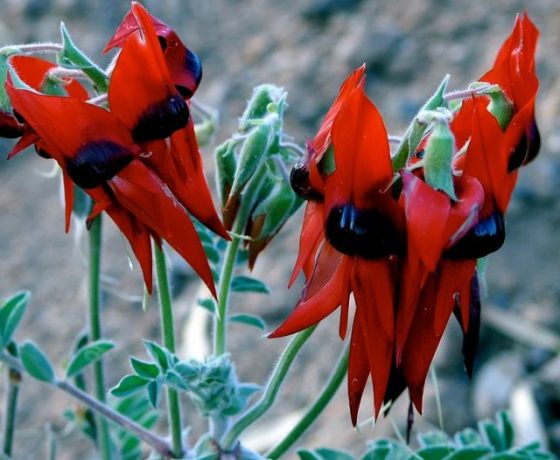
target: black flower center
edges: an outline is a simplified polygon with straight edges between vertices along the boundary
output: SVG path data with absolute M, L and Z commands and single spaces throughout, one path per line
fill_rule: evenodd
M 290 184 L 295 193 L 305 200 L 310 201 L 316 201 L 321 202 L 323 198 L 322 194 L 311 186 L 309 178 L 309 168 L 304 164 L 296 164 L 292 169 L 290 175 Z
M 152 105 L 141 114 L 136 125 L 132 131 L 132 135 L 135 142 L 139 143 L 159 139 L 163 139 L 169 137 L 173 132 L 186 126 L 189 119 L 189 109 L 184 99 L 178 93 L 164 100 Z
M 66 165 L 67 171 L 71 179 L 80 187 L 85 189 L 97 187 L 113 177 L 133 160 L 134 156 L 125 146 L 109 141 L 94 141 L 86 144 L 78 151 L 73 159 L 67 160 Z
M 488 217 L 480 221 L 464 236 L 452 247 L 444 253 L 444 257 L 451 259 L 471 259 L 480 258 L 498 250 L 503 245 L 505 238 L 505 224 L 503 214 L 497 211 Z
M 334 248 L 346 255 L 362 257 L 366 259 L 375 259 L 385 257 L 389 255 L 402 253 L 402 246 L 398 232 L 390 220 L 375 209 L 359 210 L 351 203 L 332 208 L 328 216 L 326 226 L 326 238 Z

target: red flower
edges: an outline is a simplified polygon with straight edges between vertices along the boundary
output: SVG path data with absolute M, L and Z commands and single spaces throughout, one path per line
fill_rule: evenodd
M 202 77 L 202 68 L 199 57 L 184 45 L 175 31 L 163 22 L 147 13 L 157 35 L 163 54 L 168 69 L 173 83 L 181 94 L 187 98 L 193 95 L 197 88 Z M 136 11 L 140 5 L 136 2 L 132 2 L 131 10 L 127 14 L 105 47 L 104 53 L 116 47 L 122 47 L 124 43 L 129 36 L 138 32 L 141 28 L 140 22 L 136 16 Z
M 27 58 L 21 57 L 21 65 L 14 65 L 15 72 L 9 76 L 6 88 L 14 108 L 33 129 L 37 137 L 33 140 L 38 148 L 56 160 L 64 172 L 67 210 L 72 208 L 72 181 L 83 189 L 95 200 L 91 217 L 103 211 L 107 212 L 129 241 L 142 269 L 147 287 L 151 290 L 152 274 L 150 235 L 158 242 L 163 238 L 192 266 L 215 295 L 214 283 L 202 246 L 185 207 L 205 224 L 222 235 L 226 234 L 214 208 L 202 169 L 201 161 L 187 104 L 172 82 L 150 16 L 138 3 L 131 7 L 140 29 L 126 37 L 112 75 L 109 90 L 110 111 L 92 105 L 76 97 L 47 96 L 31 89 L 25 82 Z
M 535 71 L 535 52 L 539 34 L 538 30 L 527 14 L 517 15 L 512 33 L 503 44 L 497 55 L 493 68 L 480 78 L 481 81 L 498 84 L 513 105 L 513 115 L 505 131 L 509 160 L 507 168 L 511 171 L 532 161 L 538 153 L 540 146 L 540 135 L 535 119 L 534 109 L 536 96 L 539 84 Z
M 310 202 L 307 207 L 299 254 L 294 273 L 306 266 L 307 280 L 302 298 L 291 315 L 270 336 L 281 337 L 302 330 L 326 317 L 341 305 L 340 333 L 343 338 L 346 332 L 350 292 L 354 294 L 356 309 L 352 330 L 348 379 L 348 388 L 352 420 L 356 423 L 359 402 L 368 378 L 372 376 L 375 398 L 375 413 L 379 412 L 386 391 L 393 360 L 394 332 L 394 301 L 395 265 L 391 255 L 401 252 L 402 214 L 398 203 L 387 190 L 393 177 L 387 133 L 380 115 L 363 90 L 363 67 L 347 79 L 316 137 L 310 144 L 312 150 L 308 163 L 310 171 L 316 166 L 321 175 L 323 202 Z M 321 160 L 331 154 L 336 166 L 333 171 L 321 171 Z

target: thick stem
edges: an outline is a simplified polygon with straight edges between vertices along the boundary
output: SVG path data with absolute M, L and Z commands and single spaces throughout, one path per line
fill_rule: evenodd
M 12 367 L 9 366 L 7 376 L 8 388 L 6 398 L 4 428 L 4 439 L 2 452 L 8 457 L 12 457 L 13 440 L 15 428 L 15 422 L 16 418 L 19 389 L 19 385 L 22 377 L 20 371 Z
M 160 309 L 163 344 L 170 352 L 175 353 L 175 335 L 171 296 L 167 272 L 166 259 L 162 248 L 156 243 L 154 248 L 159 301 Z M 168 419 L 171 433 L 171 437 L 174 453 L 178 458 L 182 456 L 183 451 L 182 436 L 181 415 L 179 401 L 179 396 L 176 390 L 167 385 L 166 393 L 167 395 L 167 403 Z
M 90 341 L 95 341 L 100 340 L 103 336 L 101 322 L 101 300 L 100 283 L 101 249 L 102 221 L 100 215 L 93 219 L 89 232 L 89 335 Z M 111 460 L 112 456 L 111 447 L 111 443 L 108 424 L 104 419 L 96 416 L 96 424 L 99 435 L 98 438 L 98 446 L 103 460 Z M 94 389 L 96 398 L 102 402 L 106 402 L 106 392 L 103 360 L 99 359 L 93 366 L 94 378 Z
M 348 366 L 348 346 L 346 346 L 338 361 L 335 369 L 326 384 L 317 398 L 309 408 L 303 417 L 285 437 L 282 441 L 266 454 L 264 458 L 275 460 L 279 458 L 291 448 L 297 440 L 301 438 L 308 428 L 315 422 L 331 400 L 339 388 L 344 379 Z
M 59 380 L 55 380 L 52 385 L 70 395 L 98 414 L 111 421 L 123 428 L 133 433 L 155 450 L 166 458 L 179 458 L 173 454 L 172 448 L 168 442 L 145 428 L 136 422 L 124 416 L 106 404 L 99 401 L 87 393 L 81 390 L 67 381 Z M 0 361 L 6 363 L 9 367 L 14 369 L 23 374 L 25 371 L 21 362 L 16 358 L 0 351 Z
M 237 420 L 224 437 L 223 446 L 226 450 L 231 449 L 234 445 L 242 432 L 265 413 L 267 412 L 274 402 L 281 386 L 285 379 L 293 361 L 304 344 L 315 330 L 316 326 L 312 326 L 296 335 L 284 350 L 266 386 L 264 393 L 259 401 Z

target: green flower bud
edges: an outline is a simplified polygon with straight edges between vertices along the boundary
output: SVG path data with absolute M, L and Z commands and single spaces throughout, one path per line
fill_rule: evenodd
M 296 195 L 287 181 L 283 180 L 276 183 L 265 199 L 261 201 L 252 213 L 249 228 L 247 233 L 251 238 L 249 245 L 249 267 L 252 269 L 258 255 L 268 244 L 292 215 L 293 215 L 304 201 Z
M 448 123 L 442 120 L 437 120 L 433 130 L 429 137 L 425 151 L 424 162 L 424 173 L 426 182 L 434 189 L 444 191 L 452 200 L 458 200 L 454 190 L 453 179 L 452 162 L 455 151 L 455 140 Z
M 235 146 L 238 144 L 232 140 L 228 140 L 216 148 L 214 155 L 215 156 L 216 172 L 216 181 L 220 198 L 223 206 L 224 206 L 228 199 L 234 179 L 236 168 Z
M 286 93 L 283 89 L 271 84 L 264 84 L 255 88 L 244 112 L 240 119 L 240 131 L 247 131 L 270 113 L 275 113 L 281 117 L 285 107 Z
M 405 167 L 410 157 L 417 149 L 428 127 L 429 126 L 418 120 L 418 116 L 416 116 L 406 132 L 393 157 L 393 169 L 397 171 Z M 425 111 L 431 111 L 440 108 L 447 108 L 448 106 L 444 96 L 450 79 L 450 75 L 446 75 L 435 92 L 422 107 L 418 113 L 419 114 Z

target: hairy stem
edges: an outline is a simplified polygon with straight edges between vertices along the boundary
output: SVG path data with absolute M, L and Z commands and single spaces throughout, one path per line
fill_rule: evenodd
M 160 454 L 167 458 L 178 458 L 173 452 L 171 445 L 165 439 L 146 429 L 141 425 L 118 412 L 106 404 L 98 400 L 65 380 L 56 380 L 50 384 L 70 395 L 98 414 L 108 420 L 133 433 Z M 9 367 L 14 369 L 24 375 L 25 370 L 21 362 L 16 358 L 0 351 L 0 361 L 6 363 Z
M 101 249 L 102 221 L 100 215 L 93 219 L 89 232 L 89 335 L 90 341 L 96 341 L 102 339 L 101 312 L 100 271 L 101 267 Z M 98 440 L 98 446 L 103 460 L 111 460 L 112 456 L 109 427 L 106 421 L 100 417 L 96 417 L 96 425 L 99 433 Z M 106 402 L 106 392 L 103 361 L 102 358 L 93 364 L 94 380 L 94 389 L 96 398 L 102 402 Z
M 15 430 L 15 422 L 16 418 L 19 387 L 22 377 L 20 372 L 15 368 L 9 366 L 7 374 L 8 389 L 6 394 L 6 398 L 4 428 L 4 439 L 2 452 L 9 457 L 12 456 L 14 432 Z
M 265 456 L 267 459 L 274 460 L 278 459 L 292 447 L 295 443 L 318 418 L 336 393 L 344 379 L 348 366 L 348 346 L 346 346 L 340 357 L 334 370 L 326 384 L 319 395 L 301 419 L 284 438 L 281 442 L 268 452 Z
M 162 248 L 157 244 L 155 244 L 155 260 L 158 289 L 158 294 L 161 318 L 161 325 L 163 344 L 170 352 L 175 353 L 175 334 L 171 295 L 167 272 L 166 259 Z M 183 452 L 182 435 L 181 415 L 179 401 L 179 396 L 176 389 L 166 386 L 168 419 L 170 428 L 173 451 L 177 457 L 181 457 Z
M 242 432 L 265 413 L 267 412 L 274 402 L 281 386 L 284 381 L 291 366 L 295 358 L 302 347 L 314 331 L 317 326 L 313 326 L 295 335 L 283 352 L 271 375 L 261 399 L 238 419 L 226 434 L 224 438 L 223 445 L 224 449 L 231 449 L 234 445 Z

